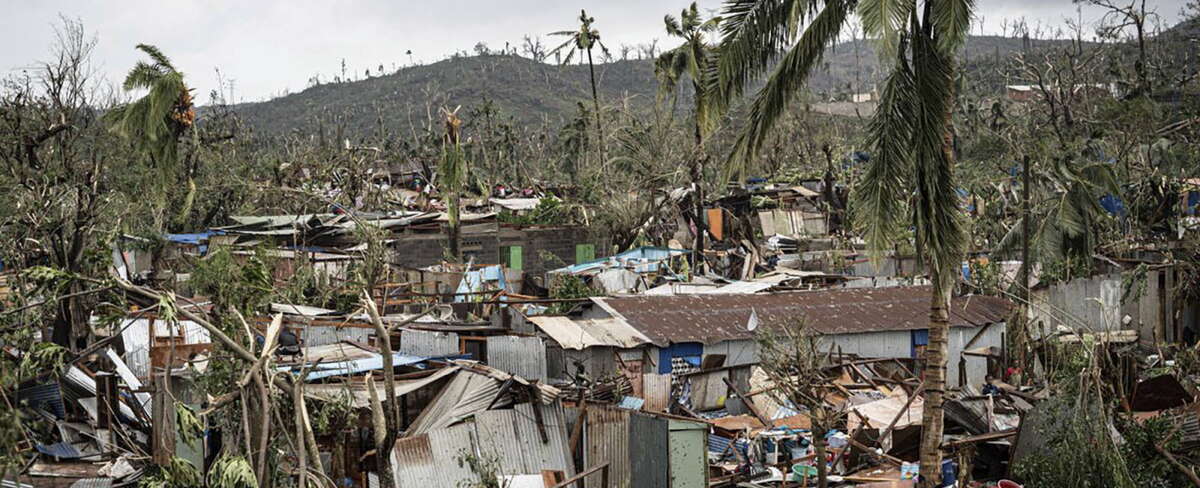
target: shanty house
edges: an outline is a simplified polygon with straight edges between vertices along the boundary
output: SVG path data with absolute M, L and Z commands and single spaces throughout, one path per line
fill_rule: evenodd
M 591 306 L 577 317 L 533 316 L 528 320 L 562 349 L 566 364 L 583 365 L 589 374 L 598 375 L 619 369 L 648 382 L 653 375 L 672 377 L 714 370 L 729 370 L 727 378 L 736 385 L 748 387 L 749 367 L 759 361 L 756 335 L 805 322 L 809 329 L 823 335 L 829 346 L 842 354 L 870 358 L 919 358 L 928 343 L 929 287 L 925 286 L 837 289 L 813 291 L 758 294 L 705 294 L 662 296 L 644 295 L 591 299 Z M 947 381 L 952 385 L 982 382 L 989 371 L 988 359 L 1002 349 L 1006 318 L 1010 309 L 1009 301 L 989 296 L 954 297 L 951 306 Z M 567 373 L 550 364 L 550 376 Z M 724 379 L 707 382 L 723 389 Z M 723 401 L 712 391 L 714 401 Z

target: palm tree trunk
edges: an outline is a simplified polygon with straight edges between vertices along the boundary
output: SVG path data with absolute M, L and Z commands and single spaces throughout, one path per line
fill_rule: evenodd
M 925 391 L 922 421 L 922 433 L 920 449 L 920 474 L 922 487 L 936 487 L 940 480 L 941 453 L 940 448 L 944 427 L 943 409 L 947 356 L 947 348 L 949 325 L 949 306 L 952 281 L 942 276 L 947 275 L 934 268 L 931 274 L 933 280 L 928 345 L 925 352 L 925 365 L 923 376 Z
M 691 176 L 693 187 L 693 195 L 696 231 L 693 249 L 692 272 L 696 273 L 700 272 L 701 265 L 705 262 L 704 257 L 704 243 L 706 230 L 705 226 L 704 203 L 704 198 L 702 186 L 703 162 L 703 156 L 698 153 L 691 169 Z
M 604 147 L 601 111 L 598 96 L 591 49 L 590 46 L 587 50 L 587 55 L 589 70 L 591 90 L 594 104 L 596 123 L 597 146 L 599 152 L 600 164 L 603 165 L 605 160 L 605 152 Z
M 955 279 L 958 262 L 944 258 L 938 259 L 930 258 L 930 272 L 932 288 L 929 337 L 923 374 L 925 390 L 922 424 L 923 429 L 920 448 L 920 487 L 931 488 L 939 485 L 941 478 L 941 454 L 940 449 L 944 428 L 944 412 L 943 407 L 946 384 L 946 370 L 948 351 L 949 313 L 950 298 Z M 943 163 L 953 170 L 956 159 L 954 149 L 953 114 L 956 97 L 953 82 L 947 82 L 942 149 Z M 953 81 L 955 67 L 952 59 L 948 59 L 948 77 Z
M 457 189 L 449 191 L 447 199 L 447 209 L 449 252 L 450 256 L 455 260 L 461 262 L 461 254 L 460 247 L 461 231 L 459 206 L 460 202 Z

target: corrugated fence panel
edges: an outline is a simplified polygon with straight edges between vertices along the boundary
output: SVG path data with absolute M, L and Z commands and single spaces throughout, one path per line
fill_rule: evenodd
M 446 356 L 459 354 L 460 350 L 459 336 L 454 333 L 448 333 L 405 329 L 401 331 L 400 345 L 397 352 L 418 356 L 431 357 Z
M 631 474 L 629 488 L 668 488 L 670 484 L 669 441 L 669 420 L 642 414 L 635 413 L 630 416 L 630 450 Z
M 536 337 L 504 336 L 492 336 L 487 338 L 487 353 L 489 366 L 493 367 L 530 380 L 538 380 L 547 379 L 547 368 L 546 349 L 540 338 Z
M 587 477 L 585 488 L 618 488 L 630 480 L 629 419 L 630 411 L 621 409 L 596 406 L 589 406 L 587 413 L 587 422 L 585 429 L 584 469 L 604 463 L 609 463 L 609 486 L 603 486 L 599 476 Z
M 659 374 L 647 373 L 643 375 L 643 392 L 645 399 L 644 410 L 652 412 L 662 412 L 666 411 L 670 403 L 671 379 L 670 374 Z
M 457 426 L 407 438 L 399 439 L 393 452 L 396 486 L 403 487 L 438 488 L 460 488 L 478 477 L 465 466 L 459 466 L 458 458 L 467 453 L 474 454 L 471 438 L 473 426 L 468 423 Z
M 523 403 L 515 406 L 514 410 L 517 415 L 517 436 L 521 439 L 527 470 L 524 474 L 539 474 L 542 469 L 560 470 L 570 477 L 574 474 L 573 461 L 568 448 L 569 432 L 561 403 L 556 402 L 551 405 L 539 405 L 547 437 L 547 443 L 542 443 L 533 411 L 534 406 L 529 403 Z
M 481 459 L 488 460 L 495 459 L 498 463 L 500 472 L 506 475 L 531 474 L 526 465 L 524 457 L 526 445 L 531 440 L 519 438 L 515 426 L 518 421 L 515 410 L 494 410 L 477 413 L 475 417 L 474 425 L 478 442 L 477 446 Z
M 347 340 L 367 343 L 369 329 L 364 328 L 352 327 L 315 326 L 301 327 L 301 335 L 305 346 L 309 347 L 334 344 Z
M 121 334 L 125 352 L 122 358 L 138 378 L 149 378 L 149 319 L 135 319 L 128 321 L 123 321 L 121 327 L 123 327 Z

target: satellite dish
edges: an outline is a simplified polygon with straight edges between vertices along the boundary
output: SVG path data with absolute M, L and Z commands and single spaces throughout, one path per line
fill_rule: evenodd
M 746 325 L 747 331 L 753 331 L 757 328 L 758 324 L 758 318 L 755 309 L 752 308 L 751 314 Z

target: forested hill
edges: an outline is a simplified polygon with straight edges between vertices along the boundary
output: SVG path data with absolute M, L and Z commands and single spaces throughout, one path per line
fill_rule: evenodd
M 260 132 L 277 134 L 286 131 L 315 129 L 318 117 L 328 121 L 336 120 L 351 133 L 364 134 L 374 130 L 381 121 L 393 131 L 425 126 L 431 113 L 436 120 L 438 108 L 462 106 L 461 116 L 490 100 L 500 118 L 513 117 L 518 124 L 558 127 L 577 115 L 579 102 L 591 102 L 587 65 L 558 66 L 511 55 L 483 55 L 479 56 L 459 56 L 430 64 L 403 68 L 392 74 L 339 83 L 325 83 L 297 93 L 262 102 L 240 104 L 235 109 L 250 126 Z M 878 57 L 872 41 L 844 42 L 830 49 L 821 68 L 810 82 L 812 90 L 825 96 L 870 91 L 876 77 Z M 654 103 L 657 87 L 651 60 L 625 60 L 596 65 L 596 74 L 601 96 L 607 107 L 625 99 L 634 108 L 645 108 Z M 970 66 L 991 65 L 1000 62 L 1025 45 L 1023 39 L 983 36 L 968 40 L 964 58 Z M 1064 41 L 1032 41 L 1036 46 Z

